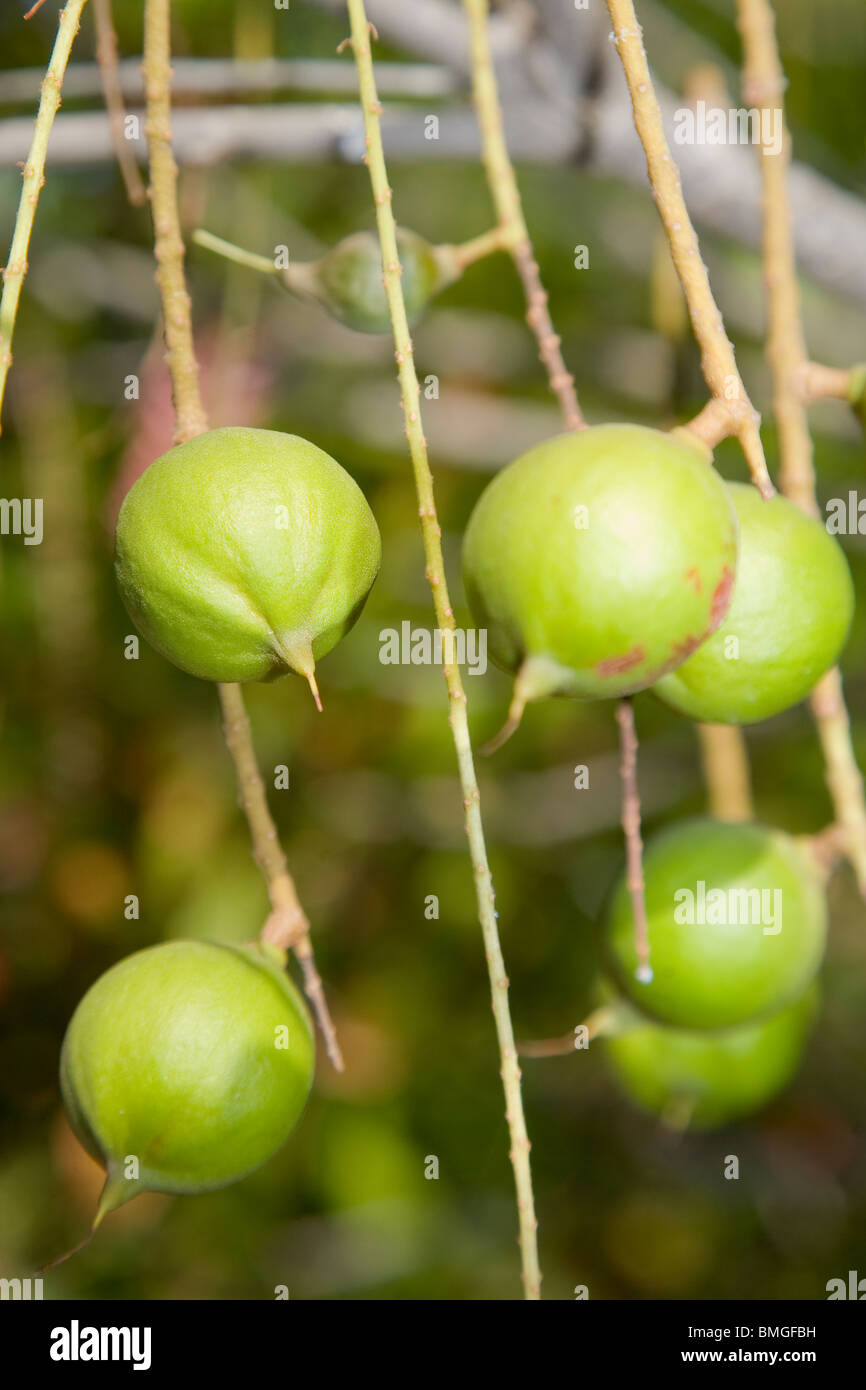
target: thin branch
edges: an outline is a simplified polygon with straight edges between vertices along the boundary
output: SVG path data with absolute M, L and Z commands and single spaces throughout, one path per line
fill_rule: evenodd
M 527 321 L 536 336 L 540 358 L 546 370 L 550 387 L 560 404 L 566 428 L 578 430 L 587 426 L 578 402 L 573 377 L 568 371 L 560 349 L 560 339 L 554 329 L 538 265 L 525 219 L 519 190 L 505 139 L 501 106 L 491 52 L 489 29 L 489 12 L 487 0 L 463 0 L 470 27 L 473 91 L 481 136 L 483 161 L 500 228 L 523 285 L 527 306 Z
M 96 33 L 96 56 L 117 160 L 130 202 L 133 206 L 144 206 L 147 200 L 146 189 L 130 144 L 125 137 L 125 107 L 118 71 L 118 56 L 116 32 L 113 20 L 111 0 L 93 0 L 94 17 Z
M 162 301 L 167 352 L 166 357 L 171 377 L 176 416 L 174 436 L 175 443 L 182 443 L 206 431 L 208 425 L 200 394 L 199 375 L 193 342 L 190 300 L 186 285 L 184 265 L 185 250 L 181 231 L 177 192 L 177 169 L 172 148 L 171 115 L 170 0 L 146 0 L 143 68 L 147 97 L 147 131 L 150 165 L 150 197 L 154 227 L 154 251 L 157 264 L 156 277 Z
M 175 58 L 172 65 L 172 90 L 174 104 L 183 99 L 285 91 L 348 94 L 357 93 L 357 82 L 353 71 L 337 59 L 283 59 L 270 57 L 250 59 L 220 58 Z M 386 94 L 401 97 L 444 97 L 460 90 L 463 84 L 449 69 L 432 63 L 383 62 L 380 86 Z M 29 101 L 38 93 L 43 71 L 36 68 L 20 68 L 0 73 L 0 105 Z M 69 66 L 65 86 L 66 94 L 79 98 L 97 97 L 104 90 L 99 64 L 80 62 Z M 140 57 L 120 60 L 117 65 L 117 77 L 122 96 L 127 100 L 140 100 L 144 95 Z
M 637 776 L 637 761 L 638 745 L 632 701 L 626 698 L 617 702 L 616 717 L 620 732 L 622 797 L 622 824 L 626 846 L 626 882 L 631 901 L 634 927 L 634 942 L 638 964 L 634 976 L 642 983 L 648 983 L 654 978 L 651 966 L 642 856 L 641 813 Z
M 743 730 L 737 725 L 699 724 L 698 730 L 705 781 L 709 792 L 709 812 L 715 819 L 732 822 L 747 821 L 754 818 L 749 761 Z
M 808 365 L 792 236 L 788 178 L 792 146 L 784 115 L 784 79 L 776 40 L 774 12 L 767 0 L 738 0 L 738 20 L 744 51 L 744 90 L 747 100 L 762 110 L 760 158 L 763 186 L 764 258 L 770 328 L 768 347 L 780 440 L 782 489 L 806 514 L 818 517 L 812 443 L 800 379 Z M 838 668 L 825 673 L 811 694 L 811 706 L 825 760 L 825 772 L 837 822 L 845 832 L 847 853 L 855 872 L 861 893 L 866 897 L 866 798 L 852 743 L 850 725 Z M 764 139 L 764 111 L 781 112 L 783 132 L 781 150 L 775 150 Z
M 635 127 L 643 147 L 654 197 L 667 235 L 673 260 L 687 300 L 692 327 L 701 350 L 703 374 L 714 397 L 725 403 L 750 468 L 754 483 L 766 498 L 775 492 L 768 474 L 759 429 L 759 417 L 748 396 L 714 296 L 683 194 L 679 172 L 666 140 L 661 110 L 653 87 L 633 0 L 607 0 L 618 52 L 624 69 L 632 104 Z
M 279 275 L 274 259 L 250 252 L 209 232 L 205 229 L 199 228 L 192 233 L 193 242 L 235 263 L 264 274 L 275 276 Z
M 348 0 L 353 54 L 358 71 L 367 145 L 367 157 L 382 252 L 385 288 L 391 316 L 404 417 L 417 493 L 428 577 L 439 629 L 454 631 L 455 622 L 448 591 L 430 469 L 421 416 L 420 397 L 404 301 L 394 219 L 379 118 L 382 109 L 377 94 L 369 38 L 369 30 L 363 0 Z M 463 794 L 466 829 L 474 871 L 478 909 L 485 947 L 499 1051 L 517 1199 L 522 1270 L 526 1299 L 540 1298 L 540 1274 L 537 1251 L 537 1233 L 527 1133 L 522 1100 L 519 1068 L 508 999 L 508 983 L 497 925 L 493 884 L 487 856 L 467 715 L 466 696 L 457 664 L 452 661 L 443 665 L 450 703 L 450 718 Z
M 200 395 L 199 374 L 194 349 L 190 301 L 185 282 L 183 242 L 180 227 L 177 193 L 177 171 L 171 144 L 170 0 L 146 0 L 144 65 L 148 105 L 148 131 L 151 176 L 149 194 L 153 214 L 158 283 L 162 299 L 168 362 L 171 375 L 176 415 L 175 439 L 178 444 L 206 431 L 208 424 Z M 343 1070 L 343 1062 L 312 955 L 308 922 L 301 908 L 269 808 L 257 763 L 241 688 L 235 684 L 219 684 L 218 691 L 223 710 L 226 742 L 235 767 L 241 801 L 249 823 L 254 855 L 265 878 L 272 909 L 261 936 L 284 949 L 294 948 L 304 975 L 306 991 L 313 1004 L 335 1069 Z
M 588 1016 L 582 1025 L 561 1037 L 540 1040 L 522 1041 L 518 1043 L 519 1055 L 534 1058 L 568 1055 L 576 1051 L 584 1050 L 578 1045 L 581 1040 L 578 1035 L 581 1029 L 586 1029 L 585 1042 L 590 1042 L 600 1037 L 609 1035 L 616 1027 L 617 1011 L 615 1006 L 601 1006 Z
M 254 159 L 278 163 L 335 160 L 357 163 L 364 150 L 363 126 L 358 106 L 332 101 L 294 101 L 274 104 L 202 106 L 174 111 L 174 149 L 179 162 L 205 166 Z M 636 152 L 628 91 L 619 81 L 606 83 L 599 95 L 582 103 L 573 123 L 563 124 L 559 112 L 535 89 L 532 101 L 509 97 L 506 115 L 512 159 L 548 167 L 576 170 L 645 190 L 646 166 L 640 146 Z M 798 260 L 810 279 L 847 303 L 866 304 L 866 260 L 861 249 L 866 239 L 866 211 L 862 200 L 801 163 L 792 168 L 791 189 L 795 210 Z M 748 247 L 760 246 L 759 181 L 750 150 L 740 145 L 717 146 L 708 162 L 705 147 L 684 145 L 677 152 L 689 206 L 697 222 L 709 230 Z M 471 107 L 451 102 L 446 108 L 431 101 L 430 111 L 440 114 L 439 140 L 426 140 L 416 105 L 389 106 L 382 132 L 389 164 L 423 161 L 477 160 L 480 150 L 477 120 Z M 115 160 L 107 116 L 101 111 L 59 114 L 52 137 L 52 167 L 94 165 Z M 25 160 L 32 133 L 32 121 L 16 115 L 0 120 L 0 167 L 10 168 Z M 661 96 L 666 117 L 682 106 L 682 99 Z M 129 143 L 140 163 L 147 162 L 144 140 Z
M 266 882 L 272 911 L 261 933 L 262 938 L 284 950 L 293 949 L 303 970 L 306 991 L 314 1006 L 332 1063 L 339 1072 L 345 1067 L 325 999 L 322 983 L 315 966 L 310 943 L 310 924 L 301 906 L 268 805 L 264 783 L 256 759 L 250 726 L 241 688 L 238 684 L 220 684 L 218 688 L 223 714 L 225 740 L 235 766 L 240 799 L 249 826 L 254 857 Z
M 773 407 L 779 437 L 781 490 L 807 514 L 817 516 L 812 444 L 806 410 L 795 385 L 798 372 L 807 358 L 787 196 L 787 182 L 791 144 L 787 126 L 783 126 L 781 149 L 775 154 L 764 139 L 763 121 L 759 148 L 763 193 L 763 264 L 769 320 L 767 351 L 773 383 Z M 738 19 L 744 51 L 743 95 L 750 106 L 754 103 L 761 111 L 776 114 L 782 110 L 785 85 L 775 41 L 773 10 L 766 0 L 738 0 Z
M 802 364 L 797 375 L 797 388 L 801 400 L 807 404 L 826 399 L 839 399 L 854 404 L 866 385 L 866 365 L 861 364 L 848 368 L 834 368 L 810 361 Z
M 86 0 L 69 0 L 61 14 L 53 51 L 42 85 L 40 103 L 24 172 L 22 190 L 7 264 L 3 273 L 3 289 L 0 301 L 0 412 L 1 416 L 8 372 L 13 360 L 11 348 L 21 291 L 28 267 L 27 260 L 31 235 L 40 193 L 43 186 L 48 142 L 55 116 L 60 105 L 62 84 L 72 46 L 80 25 L 81 14 Z M 38 4 L 24 17 L 28 18 L 38 9 Z
M 825 775 L 836 819 L 845 833 L 847 856 L 854 870 L 861 895 L 866 897 L 866 804 L 862 777 L 853 747 L 849 717 L 844 697 L 841 675 L 838 668 L 833 668 L 822 677 L 810 696 L 810 703 L 825 763 Z

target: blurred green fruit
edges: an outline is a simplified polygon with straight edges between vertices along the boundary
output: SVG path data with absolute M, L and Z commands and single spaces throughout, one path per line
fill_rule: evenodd
M 732 602 L 724 622 L 691 658 L 653 687 L 658 696 L 681 712 L 703 722 L 742 724 L 767 718 L 800 701 L 836 661 L 848 635 L 854 608 L 854 589 L 843 549 L 824 527 L 780 495 L 764 502 L 753 485 L 729 484 L 740 526 L 739 558 Z
M 518 716 L 525 701 L 557 693 L 587 698 L 618 697 L 644 688 L 681 663 L 715 630 L 727 611 L 736 561 L 736 519 L 730 497 L 706 454 L 680 437 L 629 424 L 607 424 L 559 436 L 538 445 L 498 474 L 485 490 L 472 513 L 464 539 L 463 570 L 467 598 L 477 625 L 487 630 L 490 655 L 498 666 L 518 676 L 512 713 Z
M 637 1104 L 673 1126 L 710 1129 L 734 1122 L 760 1109 L 790 1082 L 799 1065 L 818 1006 L 818 990 L 814 984 L 802 998 L 764 1021 L 713 1034 L 669 1028 L 644 1020 L 637 1013 L 621 1033 L 603 1039 L 603 1049 L 621 1086 Z
M 391 323 L 383 279 L 382 255 L 377 235 L 371 231 L 359 231 L 346 237 L 319 259 L 308 263 L 292 263 L 278 274 L 282 284 L 292 292 L 322 305 L 331 315 L 350 328 L 366 333 L 383 334 L 391 331 Z M 401 281 L 408 321 L 412 325 L 425 310 L 431 298 L 459 277 L 461 271 L 450 247 L 435 247 L 413 231 L 397 229 L 397 243 L 402 273 Z
M 296 436 L 252 428 L 217 428 L 176 447 L 152 463 L 127 493 L 117 524 L 116 572 L 122 598 L 136 626 L 158 651 L 190 674 L 222 683 L 269 679 L 292 670 L 306 677 L 315 691 L 315 660 L 330 651 L 356 621 L 377 574 L 382 546 L 375 519 L 358 485 L 336 461 L 314 445 Z
M 231 1183 L 261 1165 L 283 1145 L 303 1110 L 313 1080 L 314 1035 L 306 1008 L 290 979 L 265 949 L 232 947 L 197 941 L 178 941 L 143 950 L 119 962 L 96 981 L 78 1005 L 66 1033 L 61 1056 L 61 1088 L 70 1123 L 82 1144 L 108 1171 L 96 1220 L 144 1190 L 198 1194 Z
M 638 981 L 631 902 L 624 876 L 613 892 L 607 938 L 615 978 L 627 997 L 645 1013 L 662 1022 L 681 1028 L 719 1030 L 758 1020 L 774 1013 L 802 994 L 816 974 L 823 955 L 826 933 L 826 904 L 819 875 L 797 843 L 783 832 L 756 824 L 734 824 L 701 819 L 682 822 L 650 841 L 644 859 L 651 981 Z

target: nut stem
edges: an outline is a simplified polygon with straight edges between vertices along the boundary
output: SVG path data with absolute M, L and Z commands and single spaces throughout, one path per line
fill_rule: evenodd
M 248 251 L 199 227 L 192 234 L 192 241 L 201 246 L 214 252 L 224 258 L 264 274 L 275 276 L 280 273 L 273 261 L 264 256 Z

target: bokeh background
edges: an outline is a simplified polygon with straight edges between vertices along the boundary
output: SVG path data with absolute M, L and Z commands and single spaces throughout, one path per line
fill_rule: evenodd
M 358 336 L 252 274 L 193 247 L 188 268 L 212 423 L 247 423 L 304 434 L 337 457 L 364 487 L 384 535 L 384 568 L 357 629 L 319 669 L 326 714 L 318 715 L 301 680 L 247 689 L 262 767 L 290 766 L 290 788 L 270 797 L 305 906 L 349 1064 L 339 1079 L 321 1057 L 314 1095 L 292 1142 L 258 1174 L 213 1196 L 139 1199 L 109 1220 L 92 1246 L 46 1278 L 46 1297 L 268 1299 L 280 1283 L 297 1299 L 487 1299 L 519 1296 L 515 1217 L 493 1025 L 440 670 L 379 664 L 383 628 L 433 625 L 389 340 Z M 215 692 L 143 647 L 138 662 L 123 659 L 129 623 L 112 584 L 112 522 L 125 487 L 171 441 L 170 401 L 161 361 L 147 211 L 130 208 L 112 163 L 51 168 L 50 157 L 22 304 L 0 450 L 3 496 L 45 498 L 44 544 L 0 543 L 0 890 L 0 1275 L 26 1275 L 85 1233 L 101 1178 L 62 1120 L 56 1066 L 64 1028 L 80 996 L 104 968 L 134 949 L 180 935 L 242 941 L 256 934 L 266 907 L 220 732 Z M 797 1083 L 753 1121 L 716 1134 L 671 1136 L 619 1095 L 600 1049 L 523 1066 L 547 1298 L 569 1299 L 579 1283 L 596 1299 L 822 1299 L 828 1279 L 866 1268 L 866 912 L 846 867 L 829 883 L 832 928 L 821 1017 Z M 605 899 L 622 863 L 613 707 L 557 700 L 530 708 L 519 735 L 479 771 L 517 1032 L 524 1038 L 562 1034 L 592 1005 Z M 683 334 L 649 194 L 562 167 L 520 166 L 525 204 L 554 315 L 588 417 L 666 425 L 695 413 L 704 399 L 696 350 Z M 491 471 L 560 426 L 524 323 L 520 285 L 505 256 L 481 262 L 436 302 L 416 333 L 418 374 L 439 376 L 439 397 L 424 408 L 458 624 L 468 623 L 459 578 L 459 535 Z M 278 165 L 250 160 L 182 172 L 183 218 L 264 253 L 281 241 L 303 257 L 372 222 L 367 171 L 335 160 Z M 785 1 L 777 7 L 798 154 L 850 191 L 863 193 L 866 165 L 862 116 L 866 37 L 862 0 Z M 179 55 L 330 57 L 347 28 L 343 16 L 294 0 L 290 20 L 255 0 L 182 0 L 174 6 Z M 818 831 L 831 816 L 809 712 L 802 706 L 748 732 L 759 816 L 792 832 Z M 391 169 L 397 218 L 436 241 L 465 240 L 492 223 L 487 187 L 476 164 L 396 162 Z M 646 832 L 705 807 L 694 728 L 644 694 L 636 700 Z M 682 91 L 696 62 L 713 61 L 730 78 L 739 52 L 729 0 L 641 4 L 650 56 L 667 85 Z M 763 346 L 760 262 L 750 250 L 706 236 L 704 252 L 775 462 Z M 865 447 L 845 406 L 814 409 L 820 501 L 862 488 Z M 839 366 L 866 356 L 864 306 L 804 283 L 811 353 Z M 843 537 L 862 605 L 842 664 L 857 746 L 866 760 L 866 566 L 862 536 Z M 3 69 L 44 66 L 57 20 L 54 0 L 25 26 L 19 5 L 4 0 L 0 20 Z M 499 727 L 509 698 L 506 678 L 466 676 L 473 730 L 479 744 Z M 123 55 L 140 53 L 140 4 L 114 5 Z M 0 234 L 11 236 L 20 175 L 0 169 Z M 745 476 L 736 446 L 722 446 L 717 461 L 728 478 Z M 92 19 L 87 15 L 75 58 L 93 57 Z M 32 114 L 31 98 L 0 107 L 0 120 Z M 741 1157 L 740 1181 L 723 1180 L 724 1155 Z M 574 270 L 574 244 L 590 246 L 590 270 Z M 590 765 L 591 790 L 573 789 L 577 763 Z M 124 379 L 140 376 L 141 400 L 124 400 Z M 141 918 L 125 921 L 122 902 L 137 893 Z M 439 896 L 439 920 L 424 917 L 429 894 Z M 429 1155 L 439 1158 L 439 1180 L 424 1179 Z

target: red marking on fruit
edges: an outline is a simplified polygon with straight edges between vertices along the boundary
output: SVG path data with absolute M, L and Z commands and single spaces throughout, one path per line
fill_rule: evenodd
M 690 635 L 678 642 L 672 643 L 672 659 L 678 664 L 684 661 L 701 645 L 703 638 Z
M 646 649 L 641 645 L 637 645 L 629 651 L 620 656 L 609 658 L 597 663 L 595 670 L 602 677 L 617 675 L 628 671 L 638 665 L 646 659 Z
M 702 578 L 698 566 L 692 566 L 685 570 L 685 577 L 693 586 L 698 594 L 702 594 Z
M 726 565 L 713 594 L 708 635 L 716 629 L 725 617 L 731 600 L 734 582 L 734 571 Z
M 689 635 L 680 641 L 672 643 L 671 648 L 672 655 L 652 672 L 647 684 L 652 685 L 684 663 L 702 643 L 710 633 L 706 632 L 700 637 Z

